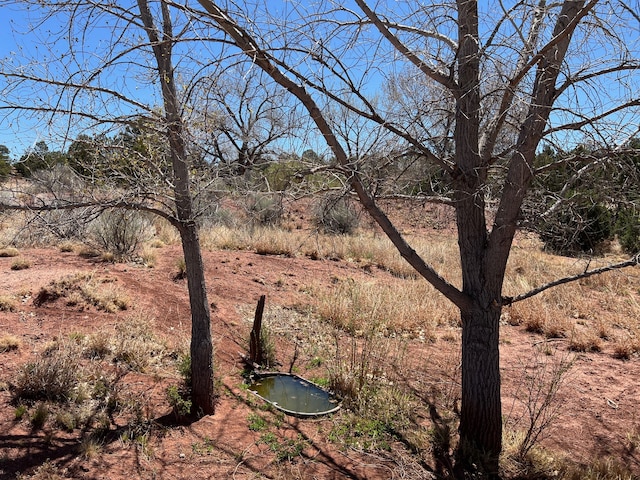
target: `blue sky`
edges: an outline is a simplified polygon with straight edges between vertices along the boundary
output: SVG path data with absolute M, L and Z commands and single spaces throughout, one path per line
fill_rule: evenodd
M 21 52 L 27 53 L 31 51 L 29 43 L 18 40 L 14 34 L 14 29 L 24 29 L 29 23 L 27 16 L 22 12 L 16 11 L 9 6 L 3 6 L 0 13 L 0 59 L 13 56 Z M 38 133 L 32 130 L 27 134 L 14 131 L 15 125 L 12 118 L 5 118 L 6 113 L 0 112 L 0 144 L 8 146 L 12 157 L 19 156 L 23 151 L 38 140 Z M 29 130 L 29 124 L 25 122 L 24 129 Z
M 51 47 L 54 51 L 57 45 L 42 45 L 42 40 L 46 34 L 37 35 L 33 32 L 23 36 L 12 32 L 27 32 L 33 19 L 27 14 L 5 5 L 1 7 L 0 18 L 0 62 L 12 57 L 20 62 L 25 62 L 30 58 L 36 58 L 41 59 L 50 54 L 45 47 Z M 9 147 L 13 158 L 17 158 L 28 148 L 40 140 L 46 140 L 52 148 L 60 148 L 61 144 L 57 144 L 55 140 L 50 140 L 50 131 L 46 124 L 29 120 L 26 115 L 20 113 L 19 117 L 7 116 L 6 111 L 0 110 L 0 143 Z M 158 100 L 153 96 L 151 88 L 140 82 L 135 78 L 131 78 L 122 70 L 113 70 L 119 73 L 111 75 L 111 79 L 120 81 L 116 89 L 121 89 L 151 105 Z M 111 40 L 109 29 L 95 29 L 90 32 L 91 37 L 89 43 L 97 48 L 105 47 L 101 40 L 107 43 Z M 62 125 L 63 134 L 65 126 L 71 128 L 69 132 L 72 139 L 81 126 L 77 124 Z M 42 32 L 59 29 L 61 25 L 50 24 L 38 29 Z M 628 42 L 634 45 L 638 52 L 638 32 L 636 28 L 634 37 L 629 37 Z M 207 47 L 201 46 L 200 55 L 204 58 L 208 57 Z M 632 130 L 633 122 L 637 122 L 637 109 L 636 116 L 627 117 Z M 56 124 L 54 133 L 61 131 L 61 125 Z M 81 61 L 91 61 L 88 53 Z M 0 90 L 2 86 L 2 81 L 0 77 Z M 3 99 L 0 95 L 0 107 Z M 143 80 L 148 84 L 148 78 Z

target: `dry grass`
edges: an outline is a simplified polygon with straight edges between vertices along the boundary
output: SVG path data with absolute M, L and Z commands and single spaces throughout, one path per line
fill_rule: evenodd
M 17 350 L 22 344 L 21 339 L 13 335 L 7 334 L 0 337 L 0 354 L 8 351 Z
M 12 312 L 16 311 L 17 305 L 16 299 L 11 296 L 5 295 L 0 295 L 0 311 L 8 312 Z
M 371 231 L 360 230 L 354 235 L 328 235 L 308 230 L 253 226 L 233 229 L 218 225 L 203 230 L 203 243 L 207 248 L 253 250 L 260 253 L 290 256 L 305 256 L 316 259 L 339 259 L 353 262 L 365 270 L 382 269 L 401 279 L 397 285 L 388 282 L 389 286 L 339 283 L 332 292 L 324 293 L 318 311 L 323 317 L 344 328 L 356 331 L 373 318 L 391 332 L 419 335 L 421 328 L 428 339 L 434 326 L 456 324 L 459 315 L 442 296 L 417 277 L 416 272 L 404 261 L 386 238 Z M 631 269 L 607 273 L 551 289 L 534 297 L 504 309 L 504 320 L 511 325 L 517 325 L 548 338 L 566 338 L 575 351 L 606 351 L 620 358 L 628 358 L 640 350 L 640 332 L 636 319 L 640 317 L 640 274 Z M 541 251 L 539 243 L 527 236 L 517 242 L 510 257 L 503 294 L 511 296 L 526 292 L 555 279 L 579 273 L 617 259 L 585 260 L 554 256 Z M 407 239 L 429 264 L 454 285 L 460 286 L 460 265 L 456 241 L 452 235 L 435 235 L 429 238 L 407 235 Z
M 4 248 L 0 249 L 0 258 L 13 257 L 17 257 L 20 253 L 18 249 L 13 247 L 6 247 L 8 248 Z
M 67 401 L 72 399 L 77 392 L 77 388 L 84 377 L 84 370 L 80 362 L 80 348 L 76 342 L 66 339 L 62 339 L 53 343 L 32 362 L 23 365 L 16 380 L 17 398 L 37 400 L 44 399 L 52 401 Z
M 58 246 L 60 252 L 67 253 L 74 252 L 79 249 L 81 248 L 81 244 L 79 242 L 69 241 L 64 241 L 58 244 Z
M 31 267 L 31 262 L 27 258 L 21 257 L 16 257 L 12 262 L 10 266 L 11 270 L 17 271 L 27 269 Z
M 383 282 L 359 282 L 349 279 L 338 281 L 330 291 L 316 292 L 316 310 L 320 318 L 339 328 L 358 336 L 371 329 L 372 325 L 384 336 L 400 334 L 430 342 L 436 338 L 436 328 L 445 325 L 457 325 L 459 315 L 453 306 L 439 295 L 423 280 L 403 280 L 399 279 Z
M 91 273 L 78 273 L 64 277 L 59 280 L 51 282 L 48 286 L 41 289 L 34 300 L 34 304 L 38 306 L 48 302 L 55 301 L 60 298 L 64 298 L 67 306 L 77 306 L 81 308 L 88 306 L 93 306 L 99 310 L 111 313 L 128 309 L 131 303 L 129 297 L 114 283 L 113 279 L 106 277 L 98 277 Z
M 167 348 L 164 342 L 160 341 L 153 332 L 153 320 L 141 314 L 130 316 L 122 322 L 117 325 L 114 337 L 112 341 L 112 349 L 114 362 L 125 364 L 130 370 L 141 372 L 145 372 L 151 367 L 160 363 Z

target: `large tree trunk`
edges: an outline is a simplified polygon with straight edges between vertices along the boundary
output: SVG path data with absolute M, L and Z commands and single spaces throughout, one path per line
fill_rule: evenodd
M 478 11 L 476 1 L 458 0 L 458 36 L 460 43 L 458 53 L 458 89 L 456 93 L 456 122 L 454 134 L 457 169 L 454 173 L 456 219 L 463 280 L 463 291 L 471 300 L 471 305 L 461 307 L 462 329 L 462 379 L 459 459 L 460 467 L 468 467 L 467 463 L 474 463 L 490 476 L 497 475 L 499 457 L 502 446 L 502 430 L 498 339 L 501 295 L 502 275 L 497 275 L 489 267 L 488 236 L 486 224 L 484 188 L 488 166 L 484 163 L 479 151 L 480 104 Z
M 462 392 L 461 419 L 459 428 L 460 444 L 458 459 L 462 461 L 461 467 L 469 467 L 469 463 L 474 463 L 482 468 L 488 475 L 496 475 L 498 471 L 498 461 L 502 446 L 502 428 L 499 359 L 499 324 L 500 312 L 499 308 L 482 308 L 478 306 L 471 311 L 462 315 Z

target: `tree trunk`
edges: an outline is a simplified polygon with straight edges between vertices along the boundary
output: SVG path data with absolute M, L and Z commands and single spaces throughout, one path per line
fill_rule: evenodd
M 215 394 L 213 348 L 211 329 L 210 313 L 207 296 L 203 261 L 201 255 L 197 226 L 194 221 L 186 221 L 180 232 L 186 270 L 191 313 L 191 342 L 190 346 L 191 364 L 191 391 L 194 414 L 213 414 L 215 410 Z
M 478 307 L 462 315 L 462 397 L 459 432 L 460 436 L 460 445 L 458 456 L 462 467 L 469 468 L 470 464 L 474 463 L 491 476 L 497 475 L 499 457 L 502 447 L 502 428 L 499 359 L 499 327 L 500 309 L 491 307 L 483 309 Z
M 180 233 L 186 269 L 191 313 L 192 328 L 190 352 L 191 356 L 191 376 L 192 414 L 213 414 L 215 410 L 215 394 L 213 348 L 211 336 L 211 321 L 206 289 L 206 285 L 197 224 L 193 216 L 193 208 L 190 187 L 188 157 L 184 137 L 184 125 L 176 89 L 172 59 L 173 36 L 171 15 L 166 1 L 161 1 L 162 31 L 158 31 L 147 0 L 138 0 L 141 17 L 155 56 L 163 99 L 172 166 L 176 213 L 175 223 Z

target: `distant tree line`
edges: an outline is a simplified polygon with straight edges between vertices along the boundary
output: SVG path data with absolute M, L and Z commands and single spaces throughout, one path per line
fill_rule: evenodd
M 620 153 L 613 156 L 597 147 L 579 146 L 566 153 L 547 145 L 536 157 L 536 166 L 539 173 L 523 209 L 522 223 L 526 229 L 538 233 L 547 250 L 568 256 L 600 253 L 606 243 L 617 237 L 623 252 L 633 254 L 640 250 L 640 138 L 634 138 L 618 148 Z M 12 172 L 29 179 L 36 172 L 62 165 L 68 166 L 81 177 L 114 183 L 120 187 L 132 187 L 135 182 L 149 183 L 154 175 L 155 182 L 169 175 L 170 164 L 167 147 L 160 136 L 154 133 L 142 122 L 127 127 L 112 137 L 103 134 L 78 136 L 66 151 L 50 150 L 46 142 L 40 141 L 23 153 L 18 160 L 11 161 L 8 147 L 0 144 L 0 179 Z M 249 163 L 245 157 L 238 157 L 237 161 L 214 159 L 201 150 L 190 155 L 191 168 L 202 178 L 239 176 L 261 178 L 253 187 L 282 192 L 299 185 L 303 179 L 319 188 L 332 185 L 322 174 L 308 174 L 310 167 L 332 164 L 332 159 L 325 158 L 310 148 L 301 154 L 285 153 L 269 156 L 265 154 Z M 405 154 L 393 157 L 392 151 L 379 158 L 369 156 L 364 163 L 366 178 L 379 195 L 403 195 L 413 197 L 437 196 L 447 199 L 451 190 L 450 178 L 419 157 Z M 152 158 L 153 169 L 148 169 Z

